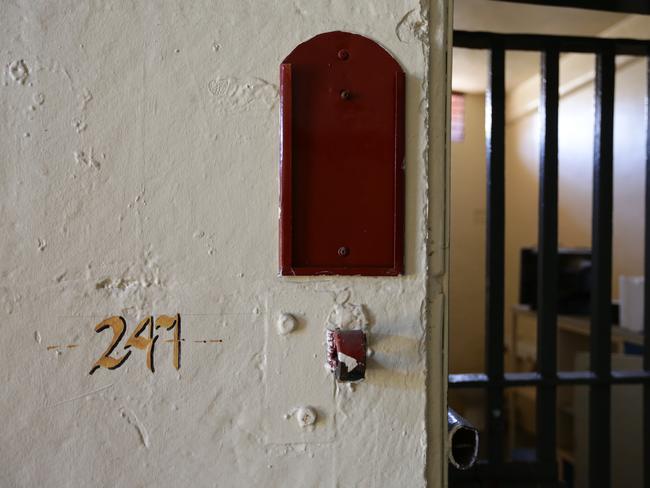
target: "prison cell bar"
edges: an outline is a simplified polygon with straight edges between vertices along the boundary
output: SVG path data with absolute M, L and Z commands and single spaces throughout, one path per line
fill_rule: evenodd
M 511 388 L 523 386 L 588 386 L 609 383 L 613 385 L 650 384 L 650 371 L 642 371 L 629 370 L 625 371 L 612 371 L 610 378 L 600 378 L 590 371 L 575 371 L 557 372 L 556 378 L 544 378 L 537 372 L 505 372 L 502 380 L 495 382 L 502 388 Z M 487 374 L 481 373 L 472 373 L 468 374 L 450 374 L 448 380 L 449 388 L 485 388 L 491 383 L 495 383 L 489 379 Z
M 612 312 L 611 296 L 612 262 L 613 149 L 615 57 L 611 48 L 597 54 L 596 61 L 595 94 L 595 119 L 594 142 L 592 224 L 592 263 L 590 357 L 590 368 L 600 380 L 607 380 L 611 375 L 611 334 Z M 611 434 L 610 429 L 611 405 L 611 385 L 606 381 L 591 386 L 589 394 L 589 467 L 588 471 L 589 487 L 609 487 L 611 482 L 610 457 Z
M 561 8 L 566 7 L 616 12 L 650 15 L 650 5 L 647 0 L 506 0 L 510 2 L 523 3 L 530 3 L 538 5 L 552 6 Z
M 542 52 L 553 50 L 560 52 L 567 52 L 595 54 L 613 49 L 614 55 L 627 55 L 646 56 L 649 52 L 650 41 L 643 40 L 612 38 L 600 38 L 573 36 L 562 36 L 527 34 L 503 34 L 479 31 L 465 31 L 455 30 L 454 35 L 454 47 L 489 50 L 498 45 L 507 51 L 533 51 Z
M 538 235 L 537 338 L 538 371 L 543 379 L 556 378 L 557 368 L 556 352 L 558 263 L 558 136 L 559 81 L 559 52 L 553 49 L 541 54 L 541 62 L 542 81 L 540 107 L 540 177 Z M 556 477 L 556 387 L 553 383 L 541 385 L 538 389 L 536 422 L 537 442 L 537 461 L 548 466 L 549 476 Z
M 449 375 L 449 388 L 486 388 L 488 393 L 486 412 L 488 439 L 488 459 L 469 472 L 452 472 L 451 480 L 482 481 L 489 480 L 542 482 L 552 484 L 557 480 L 557 469 L 553 458 L 556 444 L 556 387 L 566 385 L 586 385 L 590 387 L 589 456 L 589 486 L 611 486 L 610 450 L 611 384 L 642 384 L 644 389 L 644 486 L 650 487 L 650 312 L 645 314 L 644 362 L 642 371 L 611 371 L 611 279 L 612 243 L 613 118 L 615 66 L 615 55 L 639 55 L 648 57 L 646 196 L 645 215 L 650 216 L 650 41 L 638 40 L 454 31 L 454 47 L 490 50 L 490 78 L 486 101 L 486 135 L 488 178 L 488 211 L 486 285 L 486 373 Z M 557 153 L 559 58 L 561 52 L 596 53 L 596 109 L 594 141 L 594 177 L 592 219 L 592 254 L 593 264 L 590 371 L 557 372 L 557 311 L 556 307 L 557 257 Z M 542 52 L 542 68 L 540 174 L 538 281 L 538 372 L 503 373 L 503 286 L 505 202 L 504 173 L 505 118 L 504 57 L 506 49 Z M 538 458 L 536 463 L 503 463 L 503 390 L 515 386 L 537 386 L 537 442 Z M 645 303 L 650 303 L 650 225 L 645 228 Z
M 504 376 L 504 268 L 505 224 L 505 50 L 499 46 L 493 46 L 490 58 L 489 86 L 486 96 L 486 116 L 487 195 L 486 298 L 486 357 L 486 371 L 493 382 L 488 386 L 486 415 L 488 460 L 492 465 L 500 465 L 503 461 L 504 418 L 503 413 L 503 389 L 498 383 Z
M 644 266 L 645 279 L 643 283 L 644 290 L 643 297 L 644 310 L 643 315 L 643 368 L 646 372 L 650 372 L 650 218 L 650 164 L 650 54 L 646 60 L 646 85 L 647 89 L 645 103 L 646 135 L 646 165 L 645 188 L 645 232 L 644 241 L 645 245 Z M 650 383 L 643 383 L 643 463 L 645 467 L 643 475 L 643 487 L 650 488 L 650 441 Z

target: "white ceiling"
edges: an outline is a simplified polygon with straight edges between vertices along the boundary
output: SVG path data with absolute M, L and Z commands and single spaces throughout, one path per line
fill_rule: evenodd
M 454 0 L 454 30 L 480 30 L 496 32 L 594 36 L 624 19 L 627 15 L 587 10 L 519 4 L 490 0 Z M 483 51 L 455 48 L 453 56 L 453 67 L 452 88 L 456 91 L 473 93 L 485 91 L 487 79 L 487 52 Z M 506 86 L 507 90 L 530 78 L 539 72 L 540 55 L 537 53 L 509 51 L 506 58 Z

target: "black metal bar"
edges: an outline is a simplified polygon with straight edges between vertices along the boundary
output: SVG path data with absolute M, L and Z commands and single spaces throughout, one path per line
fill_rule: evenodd
M 611 377 L 611 324 L 612 320 L 611 290 L 612 268 L 612 223 L 613 167 L 614 88 L 615 84 L 615 54 L 610 50 L 598 54 L 596 58 L 594 157 L 592 220 L 592 276 L 591 299 L 590 368 L 600 380 L 606 380 Z M 589 487 L 609 487 L 611 483 L 610 455 L 611 449 L 610 421 L 611 417 L 611 388 L 609 383 L 601 383 L 590 386 L 589 397 Z
M 559 96 L 559 53 L 556 49 L 543 52 L 541 71 L 542 76 L 540 110 L 540 178 L 538 232 L 537 337 L 537 360 L 539 373 L 544 380 L 556 378 L 557 369 L 557 297 L 558 273 L 558 122 Z M 536 399 L 536 422 L 537 460 L 550 466 L 556 464 L 556 389 L 554 384 L 541 384 Z
M 650 371 L 650 56 L 646 61 L 646 83 L 647 89 L 645 101 L 646 147 L 645 205 L 645 272 L 643 304 L 644 309 L 643 322 L 643 367 L 644 371 Z M 650 384 L 646 383 L 643 387 L 643 467 L 643 486 L 650 488 Z
M 486 258 L 486 334 L 485 338 L 486 350 L 486 371 L 491 381 L 487 389 L 486 421 L 487 429 L 487 449 L 489 462 L 497 465 L 502 464 L 504 455 L 503 442 L 505 431 L 503 413 L 503 390 L 498 383 L 503 380 L 504 368 L 504 251 L 505 229 L 505 50 L 496 42 L 491 50 L 490 69 L 490 76 L 486 98 L 486 124 L 487 184 L 487 235 Z
M 502 381 L 495 383 L 502 388 L 508 388 L 524 386 L 533 386 L 548 385 L 561 386 L 584 385 L 617 384 L 650 384 L 650 371 L 613 371 L 610 377 L 600 378 L 590 371 L 557 372 L 557 378 L 543 379 L 538 372 L 512 373 L 505 373 Z M 448 388 L 484 388 L 493 382 L 484 374 L 450 374 L 448 380 Z
M 615 54 L 624 55 L 637 55 L 642 56 L 650 54 L 650 40 L 596 38 L 573 36 L 560 36 L 529 34 L 506 34 L 478 31 L 458 31 L 454 32 L 453 43 L 455 47 L 478 49 L 490 49 L 497 44 L 507 50 L 541 51 L 552 50 L 563 52 L 596 53 L 611 51 Z
M 646 14 L 650 14 L 650 2 L 647 0 L 504 0 L 510 2 L 523 3 L 557 7 L 565 7 L 585 9 L 625 13 Z

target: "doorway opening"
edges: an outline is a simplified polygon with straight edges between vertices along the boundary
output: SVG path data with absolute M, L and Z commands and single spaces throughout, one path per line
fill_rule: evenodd
M 454 62 L 452 110 L 449 404 L 477 425 L 481 433 L 480 462 L 467 472 L 450 468 L 450 486 L 650 486 L 650 314 L 644 314 L 644 303 L 650 303 L 650 288 L 643 279 L 650 274 L 650 226 L 644 226 L 650 211 L 650 134 L 647 108 L 650 97 L 650 19 L 640 7 L 614 13 L 505 3 L 488 0 L 457 0 L 454 24 Z

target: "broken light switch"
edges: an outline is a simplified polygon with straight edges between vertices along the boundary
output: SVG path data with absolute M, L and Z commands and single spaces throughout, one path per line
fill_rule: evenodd
M 365 378 L 367 347 L 366 334 L 361 330 L 342 330 L 338 328 L 334 330 L 328 329 L 326 333 L 327 345 L 327 355 L 328 367 L 334 374 L 337 381 L 342 382 L 351 382 L 360 381 Z

